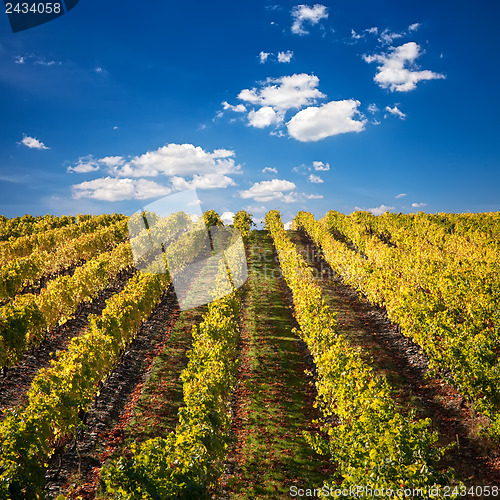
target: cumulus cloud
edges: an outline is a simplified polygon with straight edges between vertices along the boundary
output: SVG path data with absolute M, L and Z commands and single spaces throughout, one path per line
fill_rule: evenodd
M 255 88 L 251 89 L 243 89 L 238 96 L 239 99 L 252 104 L 262 106 L 269 106 L 277 110 L 285 111 L 289 109 L 296 108 L 312 104 L 318 99 L 325 97 L 317 88 L 320 80 L 316 76 L 303 73 L 279 78 L 268 78 L 260 89 Z
M 285 230 L 291 230 L 292 226 L 292 221 L 290 221 L 283 224 Z
M 171 176 L 178 175 L 187 176 L 202 173 L 216 173 L 225 174 L 239 172 L 241 167 L 235 164 L 233 151 L 222 149 L 215 150 L 211 153 L 191 144 L 179 144 L 171 143 L 157 149 L 135 157 L 128 161 L 124 161 L 116 165 L 106 163 L 110 173 L 117 177 L 155 177 L 161 175 Z
M 254 183 L 248 190 L 244 190 L 239 192 L 241 198 L 246 199 L 250 198 L 258 202 L 267 202 L 273 200 L 285 200 L 285 193 L 292 191 L 296 188 L 296 185 L 292 182 L 286 180 L 274 179 L 270 181 L 263 181 Z
M 276 168 L 272 167 L 266 167 L 261 171 L 264 173 L 272 173 L 277 174 L 278 172 Z
M 236 184 L 233 179 L 221 173 L 209 173 L 205 174 L 194 174 L 191 181 L 188 181 L 185 177 L 173 176 L 171 180 L 173 187 L 177 190 L 183 190 L 196 188 L 203 189 L 208 189 L 225 188 L 231 186 L 235 186 Z
M 98 170 L 108 170 L 108 177 L 97 179 L 72 186 L 74 198 L 91 198 L 110 201 L 141 199 L 164 196 L 174 191 L 195 188 L 206 189 L 224 188 L 237 185 L 227 174 L 240 172 L 241 168 L 233 159 L 234 151 L 223 149 L 215 149 L 212 153 L 190 144 L 170 144 L 131 159 L 120 156 L 108 156 L 97 160 L 92 157 L 81 158 L 75 166 L 68 167 L 68 172 L 83 173 Z M 168 186 L 142 178 L 164 176 L 168 178 Z
M 309 33 L 304 28 L 304 24 L 316 25 L 320 20 L 328 18 L 328 15 L 326 6 L 319 4 L 315 4 L 314 6 L 298 5 L 293 8 L 291 13 L 294 20 L 291 29 L 292 33 L 302 35 Z
M 396 199 L 402 198 L 407 196 L 407 194 L 405 193 L 401 193 L 395 196 Z
M 283 52 L 279 52 L 277 56 L 278 62 L 283 63 L 289 63 L 293 57 L 293 51 L 287 50 L 289 51 Z
M 426 80 L 439 79 L 444 79 L 446 76 L 427 70 L 420 70 L 416 69 L 415 61 L 422 53 L 419 45 L 414 42 L 409 42 L 397 47 L 392 47 L 386 54 L 368 55 L 364 55 L 363 58 L 368 63 L 376 62 L 379 63 L 378 72 L 373 80 L 378 83 L 381 88 L 388 88 L 392 91 L 406 92 L 415 89 L 418 82 Z
M 23 140 L 22 138 L 21 143 L 31 149 L 41 149 L 46 150 L 51 149 L 48 147 L 42 142 L 35 138 L 28 136 L 24 135 Z
M 248 117 L 249 125 L 258 128 L 264 128 L 269 126 L 275 123 L 280 123 L 283 119 L 283 115 L 278 114 L 272 107 L 268 106 L 264 106 L 256 111 L 252 110 L 249 112 Z
M 224 224 L 228 225 L 232 224 L 234 219 L 235 213 L 228 211 L 224 212 L 223 212 L 221 216 L 220 215 L 222 222 L 223 220 Z
M 322 178 L 316 175 L 312 174 L 310 174 L 308 178 L 309 182 L 314 183 L 322 183 L 324 182 Z
M 367 108 L 370 113 L 374 114 L 379 111 L 379 110 L 378 106 L 374 103 L 371 104 L 367 107 L 369 108 Z
M 367 33 L 377 35 L 379 31 L 378 27 L 372 27 L 365 30 Z
M 397 106 L 395 104 L 393 108 L 386 106 L 385 111 L 386 111 L 392 115 L 397 117 L 403 120 L 406 118 L 406 114 L 401 111 Z
M 167 195 L 171 193 L 171 189 L 155 182 L 143 179 L 130 179 L 126 178 L 120 179 L 114 178 L 108 177 L 85 182 L 78 184 L 72 186 L 73 192 L 73 198 L 77 199 L 86 198 L 112 202 L 117 201 L 136 199 L 140 200 Z
M 352 100 L 334 101 L 329 102 L 318 107 L 309 107 L 298 112 L 287 124 L 289 134 L 296 139 L 303 142 L 316 141 L 323 139 L 327 137 L 349 132 L 359 132 L 365 129 L 366 119 L 357 111 L 360 101 Z M 359 120 L 353 119 L 360 116 Z
M 427 206 L 427 203 L 412 203 L 411 207 L 412 206 L 414 208 L 422 208 Z
M 330 166 L 329 163 L 324 164 L 326 163 L 319 161 L 313 161 L 313 163 L 312 164 L 315 171 L 328 171 L 330 170 Z
M 396 208 L 392 206 L 386 206 L 382 204 L 378 207 L 374 208 L 369 208 L 368 211 L 372 213 L 374 215 L 380 215 L 388 211 L 393 210 Z

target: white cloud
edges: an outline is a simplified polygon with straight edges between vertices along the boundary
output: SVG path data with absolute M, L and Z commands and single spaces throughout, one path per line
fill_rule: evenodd
M 312 174 L 310 174 L 308 180 L 312 183 L 322 183 L 324 182 L 322 178 L 316 175 Z
M 272 55 L 272 53 L 268 53 L 263 51 L 261 51 L 259 55 L 260 61 L 261 64 L 266 63 L 270 55 Z
M 414 23 L 412 24 L 408 27 L 409 32 L 410 31 L 417 31 L 421 25 L 420 23 Z
M 95 67 L 94 70 L 96 73 L 101 73 L 103 72 L 103 68 L 101 67 Z
M 253 184 L 250 189 L 239 192 L 241 198 L 246 199 L 250 198 L 258 202 L 267 202 L 273 200 L 284 200 L 285 198 L 284 192 L 289 192 L 296 188 L 296 185 L 292 182 L 286 180 L 274 179 L 270 181 L 262 181 Z
M 294 108 L 299 108 L 314 103 L 317 99 L 326 97 L 317 88 L 320 80 L 316 76 L 303 73 L 274 79 L 269 77 L 260 89 L 255 88 L 251 89 L 243 89 L 238 96 L 239 99 L 255 105 L 272 107 L 276 110 L 281 110 L 283 111 Z
M 330 170 L 330 166 L 329 163 L 326 163 L 326 164 L 320 161 L 313 161 L 313 167 L 315 171 L 328 171 Z
M 312 7 L 305 5 L 298 5 L 294 7 L 291 13 L 294 20 L 293 24 L 291 28 L 292 33 L 303 35 L 309 33 L 304 28 L 304 24 L 308 23 L 311 25 L 315 25 L 322 19 L 328 18 L 328 15 L 326 6 L 320 4 L 316 4 Z
M 386 106 L 385 111 L 386 111 L 392 115 L 398 117 L 403 120 L 406 118 L 406 114 L 401 111 L 395 104 L 393 108 Z
M 365 30 L 365 31 L 370 34 L 375 34 L 375 35 L 379 33 L 378 27 L 372 27 Z
M 108 165 L 110 173 L 118 177 L 153 177 L 161 175 L 172 176 L 177 175 L 188 176 L 201 173 L 214 173 L 225 174 L 239 172 L 241 168 L 230 156 L 234 155 L 233 151 L 222 149 L 215 150 L 211 153 L 191 144 L 178 144 L 172 143 L 136 157 L 119 165 Z
M 278 172 L 276 168 L 272 167 L 266 167 L 261 171 L 264 173 L 272 173 L 277 174 Z
M 363 35 L 356 33 L 357 32 L 353 29 L 351 29 L 351 38 L 355 40 L 359 40 L 359 39 L 363 38 Z
M 252 110 L 249 112 L 248 117 L 249 125 L 258 128 L 264 128 L 269 126 L 275 123 L 280 123 L 283 119 L 283 115 L 279 115 L 271 106 L 266 106 L 261 108 L 256 111 Z
M 42 59 L 36 59 L 34 62 L 35 64 L 43 66 L 53 66 L 57 64 L 61 64 L 60 62 L 58 63 L 56 61 L 50 60 L 49 61 Z
M 100 168 L 97 160 L 91 156 L 86 156 L 88 157 L 83 157 L 79 158 L 78 163 L 74 167 L 70 166 L 67 169 L 68 172 L 73 173 L 87 173 L 99 170 Z
M 288 221 L 290 222 L 283 223 L 285 224 L 283 225 L 285 230 L 291 230 L 292 226 L 292 221 Z
M 171 193 L 171 189 L 154 182 L 143 179 L 119 179 L 113 178 L 107 177 L 85 182 L 72 186 L 73 190 L 73 198 L 77 199 L 86 198 L 113 202 L 118 201 L 137 199 L 145 199 L 167 195 Z
M 402 38 L 404 35 L 401 33 L 397 33 L 391 32 L 386 28 L 380 35 L 378 39 L 379 42 L 382 43 L 389 45 L 396 39 Z
M 359 132 L 364 130 L 366 121 L 361 115 L 361 120 L 352 119 L 360 113 L 356 110 L 361 102 L 352 100 L 334 101 L 329 102 L 318 107 L 309 107 L 298 112 L 287 124 L 289 134 L 296 139 L 303 142 L 316 141 L 323 139 L 327 137 L 349 132 Z
M 415 67 L 415 61 L 422 53 L 419 45 L 414 42 L 409 42 L 397 47 L 391 47 L 388 53 L 370 56 L 366 55 L 362 56 L 367 63 L 376 62 L 381 63 L 378 67 L 378 72 L 374 78 L 381 88 L 388 88 L 392 91 L 406 92 L 415 89 L 418 82 L 425 80 L 440 79 L 444 79 L 446 76 L 427 70 L 410 69 L 405 66 Z
M 31 53 L 23 56 L 15 56 L 14 61 L 17 64 L 24 64 L 29 63 L 41 66 L 44 66 L 48 67 L 57 65 L 61 65 L 63 63 L 52 60 L 45 60 L 47 59 L 37 57 L 35 54 Z
M 224 223 L 224 224 L 228 225 L 232 224 L 234 219 L 235 213 L 228 211 L 225 212 L 224 211 L 220 217 Z
M 245 112 L 246 112 L 246 108 L 243 104 L 233 105 L 229 104 L 229 103 L 225 101 L 222 103 L 224 111 L 225 110 L 229 110 L 240 113 Z
M 103 166 L 110 167 L 118 167 L 123 165 L 126 163 L 125 159 L 121 156 L 108 156 L 97 160 L 101 163 L 105 165 Z
M 392 206 L 386 206 L 382 204 L 381 206 L 374 208 L 369 208 L 368 211 L 372 213 L 374 215 L 380 215 L 388 211 L 393 210 L 396 208 Z
M 48 147 L 42 142 L 32 137 L 24 135 L 23 139 L 22 139 L 21 143 L 31 149 L 43 149 L 47 150 L 51 148 Z
M 370 113 L 374 114 L 379 111 L 379 109 L 375 103 L 373 103 L 369 105 L 368 108 L 367 108 Z
M 293 57 L 293 51 L 287 50 L 289 51 L 283 52 L 279 52 L 277 56 L 278 62 L 283 63 L 289 63 Z
M 184 177 L 174 176 L 171 179 L 173 187 L 177 190 L 183 190 L 196 188 L 201 189 L 208 189 L 225 188 L 231 186 L 235 186 L 236 184 L 233 179 L 220 173 L 208 173 L 200 175 L 195 174 L 191 181 L 187 181 Z
M 411 207 L 412 206 L 414 208 L 422 208 L 427 206 L 427 203 L 412 203 Z
M 395 196 L 396 199 L 402 198 L 407 196 L 407 194 L 405 193 L 401 193 Z

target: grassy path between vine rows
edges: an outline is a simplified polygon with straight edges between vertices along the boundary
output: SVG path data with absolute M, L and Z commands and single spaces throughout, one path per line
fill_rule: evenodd
M 286 287 L 282 278 L 270 236 L 265 231 L 252 231 L 249 243 L 248 260 L 249 277 L 245 286 L 244 305 L 241 320 L 240 362 L 237 375 L 238 381 L 233 400 L 233 420 L 232 431 L 234 442 L 226 467 L 226 473 L 221 482 L 221 491 L 213 498 L 247 499 L 270 498 L 290 498 L 290 487 L 294 485 L 303 488 L 321 487 L 331 471 L 329 463 L 325 458 L 314 453 L 303 438 L 303 431 L 318 431 L 311 421 L 319 416 L 313 407 L 315 392 L 312 379 L 303 373 L 311 367 L 306 348 L 292 329 L 296 326 L 291 313 Z
M 390 323 L 384 311 L 372 305 L 352 288 L 343 284 L 341 280 L 320 256 L 314 244 L 303 232 L 289 231 L 288 236 L 312 268 L 315 276 L 322 289 L 323 297 L 330 308 L 336 312 L 339 329 L 353 345 L 361 347 L 367 360 L 377 372 L 386 377 L 393 390 L 394 398 L 401 411 L 405 412 L 412 408 L 416 409 L 418 418 L 432 418 L 433 428 L 439 432 L 440 444 L 445 445 L 455 442 L 456 446 L 447 454 L 443 467 L 450 466 L 456 470 L 458 476 L 467 486 L 500 484 L 500 458 L 499 445 L 477 437 L 478 420 L 464 398 L 450 385 L 438 377 L 428 377 L 428 359 L 418 346 L 399 332 L 396 326 Z

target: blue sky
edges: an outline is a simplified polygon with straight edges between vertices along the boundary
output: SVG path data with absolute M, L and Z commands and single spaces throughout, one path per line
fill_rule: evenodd
M 229 217 L 240 208 L 248 209 L 258 220 L 268 209 L 279 208 L 287 221 L 304 208 L 320 216 L 332 208 L 349 214 L 354 210 L 417 212 L 479 212 L 500 210 L 498 63 L 500 40 L 497 27 L 500 3 L 488 1 L 409 2 L 376 0 L 312 2 L 178 2 L 151 0 L 137 2 L 81 0 L 74 9 L 58 19 L 32 29 L 13 34 L 5 13 L 0 18 L 0 213 L 7 216 L 117 212 L 130 214 L 158 198 L 195 186 L 204 210 L 211 208 Z

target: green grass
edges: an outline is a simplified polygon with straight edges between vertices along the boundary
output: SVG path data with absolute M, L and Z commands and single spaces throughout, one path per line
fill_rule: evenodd
M 306 368 L 304 351 L 297 336 L 292 333 L 294 324 L 282 284 L 278 279 L 279 268 L 276 262 L 267 262 L 262 256 L 269 257 L 273 249 L 270 238 L 264 231 L 254 231 L 250 240 L 249 265 L 249 277 L 246 287 L 246 300 L 242 318 L 242 334 L 243 342 L 239 375 L 240 385 L 236 393 L 235 436 L 237 440 L 236 451 L 230 459 L 235 461 L 237 473 L 227 481 L 231 498 L 251 499 L 260 498 L 284 498 L 289 496 L 289 488 L 293 485 L 304 487 L 321 487 L 329 464 L 310 449 L 302 435 L 303 430 L 312 430 L 312 420 L 318 416 L 312 407 L 313 397 L 309 378 L 303 373 Z

